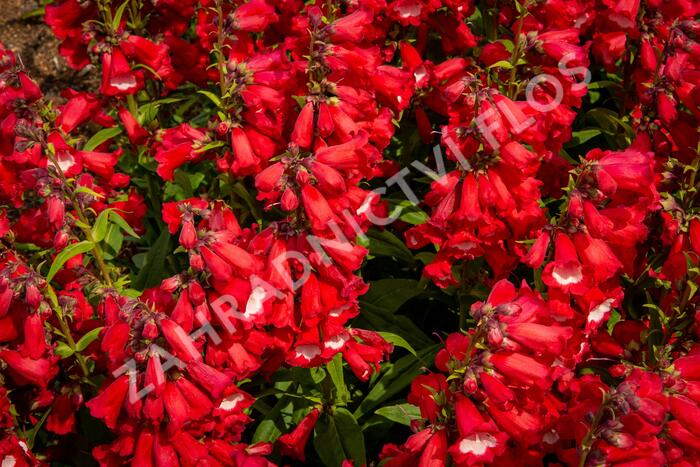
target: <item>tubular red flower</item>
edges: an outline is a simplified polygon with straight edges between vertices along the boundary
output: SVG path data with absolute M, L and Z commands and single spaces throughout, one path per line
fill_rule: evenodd
M 314 427 L 319 417 L 320 413 L 319 409 L 314 409 L 308 413 L 291 433 L 284 434 L 279 437 L 277 441 L 281 448 L 282 455 L 288 456 L 301 461 L 305 460 L 304 450 Z

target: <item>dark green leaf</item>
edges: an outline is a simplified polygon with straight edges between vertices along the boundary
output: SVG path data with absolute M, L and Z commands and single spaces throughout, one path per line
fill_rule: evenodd
M 256 429 L 252 439 L 252 443 L 265 442 L 273 442 L 284 432 L 286 432 L 287 428 L 284 423 L 281 416 L 282 411 L 290 411 L 293 405 L 291 398 L 287 396 L 284 396 L 279 399 L 275 405 L 264 417 Z
M 401 261 L 408 265 L 414 265 L 414 260 L 412 254 L 401 240 L 397 238 L 394 234 L 387 230 L 381 231 L 375 229 L 371 229 L 366 233 L 370 240 L 369 249 L 371 254 L 375 256 L 382 256 L 391 257 Z
M 412 420 L 419 419 L 421 418 L 420 409 L 414 405 L 406 403 L 384 407 L 378 409 L 374 412 L 392 421 L 403 425 L 410 426 Z
M 371 283 L 369 290 L 360 300 L 364 303 L 382 309 L 392 313 L 398 310 L 404 303 L 423 292 L 418 286 L 418 282 L 411 279 L 382 279 Z
M 344 379 L 342 356 L 341 354 L 336 354 L 334 358 L 327 364 L 327 370 L 336 389 L 338 402 L 347 403 L 349 400 L 349 394 Z
M 163 230 L 159 237 L 149 250 L 146 256 L 145 262 L 142 268 L 132 282 L 132 289 L 140 290 L 157 285 L 160 281 L 166 277 L 165 262 L 166 258 L 170 251 L 170 236 L 167 230 Z
M 365 444 L 363 433 L 355 418 L 347 409 L 340 407 L 336 407 L 334 411 L 333 419 L 344 450 L 346 459 L 351 459 L 355 466 L 362 466 L 366 465 Z
M 402 336 L 415 348 L 421 349 L 433 344 L 433 340 L 427 335 L 412 321 L 406 316 L 395 314 L 393 312 L 370 305 L 362 304 L 362 314 L 356 318 L 356 325 L 360 327 L 364 327 L 378 331 L 385 331 L 394 333 Z
M 418 352 L 418 359 L 412 355 L 408 355 L 400 359 L 390 366 L 384 375 L 380 378 L 357 408 L 354 413 L 355 418 L 358 419 L 375 408 L 384 401 L 392 397 L 402 391 L 409 386 L 415 377 L 423 373 L 426 364 L 432 364 L 435 355 L 441 346 L 436 344 Z
M 315 428 L 314 444 L 316 451 L 324 465 L 330 467 L 340 467 L 345 459 L 351 459 L 356 466 L 366 465 L 364 438 L 361 429 L 352 414 L 344 408 L 335 408 L 333 417 L 326 413 L 321 414 Z
M 316 451 L 323 464 L 327 467 L 340 467 L 346 458 L 346 455 L 337 430 L 335 424 L 334 418 L 324 412 L 319 418 L 315 426 L 313 443 Z
M 396 346 L 403 348 L 407 350 L 412 354 L 417 357 L 417 354 L 415 350 L 404 338 L 399 335 L 388 332 L 379 332 L 380 335 L 387 341 Z

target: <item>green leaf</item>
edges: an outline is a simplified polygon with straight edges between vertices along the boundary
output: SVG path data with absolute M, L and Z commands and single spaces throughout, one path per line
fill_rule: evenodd
M 418 375 L 422 374 L 427 363 L 430 362 L 431 364 L 441 345 L 437 344 L 417 352 L 419 359 L 412 355 L 408 355 L 391 364 L 388 369 L 372 388 L 354 412 L 355 419 L 360 419 L 364 414 L 368 413 L 384 401 L 394 396 L 404 390 Z
M 359 327 L 371 329 L 377 331 L 388 331 L 405 337 L 406 341 L 411 344 L 414 348 L 422 349 L 433 344 L 433 340 L 421 329 L 406 316 L 395 314 L 392 312 L 369 305 L 362 304 L 362 313 L 356 319 L 355 325 Z
M 407 200 L 388 199 L 389 209 L 393 216 L 397 209 L 400 210 L 399 219 L 407 223 L 414 225 L 419 225 L 425 223 L 430 217 L 418 206 Z
M 336 407 L 332 416 L 327 413 L 322 413 L 315 426 L 314 447 L 324 465 L 330 467 L 340 467 L 345 459 L 351 459 L 356 466 L 366 465 L 364 437 L 360 427 L 351 413 L 342 407 Z
M 239 182 L 235 184 L 232 188 L 234 193 L 241 197 L 246 203 L 252 214 L 259 223 L 263 222 L 261 214 L 254 197 L 250 194 L 243 184 Z
M 371 229 L 366 233 L 370 240 L 369 248 L 371 255 L 390 257 L 394 258 L 408 265 L 412 265 L 415 263 L 412 254 L 401 240 L 397 238 L 394 234 L 387 230 L 382 231 L 375 229 Z
M 593 138 L 601 134 L 601 130 L 597 128 L 591 128 L 573 132 L 571 141 L 566 146 L 572 147 L 580 145 Z
M 337 398 L 340 403 L 348 403 L 350 396 L 344 380 L 342 356 L 340 353 L 335 355 L 333 359 L 326 365 L 328 373 L 337 391 Z
M 209 150 L 224 146 L 226 143 L 223 141 L 216 140 L 218 141 L 213 141 L 200 148 L 199 148 L 192 152 L 199 154 L 209 151 Z
M 422 288 L 417 281 L 410 279 L 385 279 L 370 283 L 369 292 L 360 298 L 362 313 L 356 318 L 358 326 L 365 327 L 378 331 L 390 332 L 403 337 L 414 348 L 421 349 L 432 345 L 433 341 L 428 335 L 406 316 L 396 314 L 399 308 L 409 300 L 423 293 Z
M 145 264 L 147 253 L 140 253 L 133 255 L 131 258 L 132 261 L 140 271 L 145 265 Z
M 293 98 L 296 102 L 300 108 L 303 108 L 305 106 L 306 102 L 306 96 L 300 96 L 294 95 Z
M 116 11 L 114 17 L 113 16 L 112 27 L 113 31 L 116 31 L 118 28 L 125 9 L 128 4 L 129 4 L 130 0 L 125 0 L 119 7 Z
M 375 413 L 392 421 L 403 425 L 410 426 L 412 420 L 421 419 L 420 409 L 414 405 L 405 403 L 396 405 L 384 407 L 377 409 Z
M 313 443 L 316 451 L 324 466 L 331 467 L 340 467 L 346 458 L 345 452 L 335 425 L 334 418 L 326 413 L 322 413 L 317 422 L 314 429 L 314 438 Z
M 94 247 L 93 243 L 86 241 L 81 241 L 81 242 L 69 245 L 57 255 L 46 277 L 46 281 L 51 281 L 54 276 L 67 261 L 78 255 L 89 251 Z
M 399 309 L 403 304 L 412 298 L 423 292 L 418 286 L 418 282 L 412 279 L 382 279 L 371 283 L 369 291 L 359 299 L 364 303 L 393 313 Z
M 161 105 L 176 103 L 184 100 L 184 97 L 170 97 L 146 103 L 139 106 L 138 113 L 137 120 L 142 126 L 146 125 L 156 118 L 158 112 Z M 193 103 L 197 100 L 195 95 L 191 100 Z
M 168 184 L 169 191 L 173 193 L 175 198 L 180 200 L 193 197 L 195 189 L 201 184 L 205 177 L 202 173 L 191 174 L 183 170 L 175 170 L 174 179 L 175 184 Z
M 35 17 L 42 16 L 45 14 L 45 7 L 40 7 L 27 11 L 20 16 L 20 19 L 24 21 L 25 20 Z
M 512 69 L 513 67 L 512 63 L 508 61 L 504 60 L 500 60 L 488 66 L 489 69 L 497 67 L 505 69 Z
M 109 215 L 113 208 L 107 208 L 100 213 L 95 221 L 91 231 L 93 241 L 98 242 L 102 241 L 106 236 L 109 223 Z
M 615 134 L 621 122 L 617 114 L 613 110 L 598 107 L 590 110 L 586 114 L 588 118 L 592 119 L 600 127 L 603 132 L 610 134 Z
M 436 254 L 431 252 L 421 252 L 414 255 L 415 259 L 419 261 L 425 265 L 431 264 L 434 260 Z
M 203 90 L 199 90 L 198 93 L 203 95 L 210 99 L 217 107 L 221 107 L 221 102 L 218 96 L 213 93 L 209 91 Z
M 67 344 L 63 342 L 59 342 L 56 346 L 53 352 L 57 355 L 62 359 L 70 357 L 74 352 Z
M 91 189 L 85 186 L 81 186 L 75 189 L 75 193 L 85 193 L 90 195 L 98 199 L 106 197 L 105 196 L 105 195 L 98 193 Z
M 92 136 L 86 143 L 83 148 L 84 151 L 92 151 L 99 146 L 105 142 L 113 138 L 122 133 L 123 130 L 119 127 L 114 127 L 110 128 L 105 128 L 99 131 Z
M 100 333 L 103 327 L 98 327 L 93 329 L 82 336 L 76 344 L 76 351 L 80 352 L 86 349 L 92 342 L 96 340 Z
M 252 443 L 265 442 L 274 442 L 282 433 L 288 431 L 280 414 L 284 411 L 291 411 L 293 406 L 292 399 L 288 396 L 284 396 L 279 399 L 275 405 L 264 417 L 256 429 L 252 439 Z
M 165 260 L 170 251 L 170 236 L 167 230 L 163 230 L 157 240 L 151 247 L 147 253 L 144 265 L 132 282 L 132 287 L 137 290 L 140 290 L 157 285 L 166 276 L 165 267 Z
M 346 455 L 345 459 L 351 459 L 356 466 L 362 466 L 366 465 L 365 448 L 364 435 L 354 416 L 346 409 L 341 407 L 336 407 L 333 415 L 333 419 Z
M 128 223 L 125 219 L 116 212 L 112 212 L 110 215 L 110 219 L 116 224 L 125 232 L 129 235 L 136 238 L 140 238 L 139 236 Z
M 427 213 L 417 207 L 413 207 L 409 209 L 404 209 L 399 217 L 401 221 L 414 225 L 419 225 L 423 224 L 428 221 L 429 217 Z
M 622 320 L 622 316 L 621 315 L 617 310 L 613 309 L 608 320 L 607 324 L 607 328 L 608 334 L 612 335 L 612 333 L 616 324 Z
M 403 348 L 407 350 L 416 357 L 418 356 L 415 350 L 404 338 L 399 335 L 388 332 L 381 332 L 380 330 L 379 334 L 387 341 L 396 346 Z
M 622 89 L 622 84 L 612 81 L 598 81 L 596 82 L 592 82 L 587 85 L 589 90 L 598 89 L 608 88 L 617 90 Z

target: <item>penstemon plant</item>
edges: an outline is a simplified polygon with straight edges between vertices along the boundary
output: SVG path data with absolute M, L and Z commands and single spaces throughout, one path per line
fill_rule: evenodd
M 64 89 L 59 97 L 45 96 L 14 53 L 0 45 L 0 460 L 3 467 L 45 465 L 228 466 L 311 465 L 340 466 L 688 466 L 700 464 L 700 203 L 696 176 L 700 166 L 700 5 L 693 1 L 521 0 L 472 2 L 453 0 L 48 0 L 38 11 L 60 43 L 58 53 L 74 68 L 99 78 L 84 90 Z

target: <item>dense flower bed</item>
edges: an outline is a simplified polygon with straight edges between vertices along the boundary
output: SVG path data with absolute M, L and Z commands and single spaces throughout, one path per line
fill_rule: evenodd
M 700 4 L 691 0 L 528 0 L 475 2 L 452 0 L 53 0 L 39 11 L 61 44 L 59 52 L 72 67 L 100 77 L 98 89 L 64 89 L 60 99 L 47 99 L 14 54 L 0 46 L 0 458 L 3 467 L 34 465 L 261 466 L 303 463 L 332 466 L 692 466 L 700 464 L 700 269 L 699 130 L 700 107 Z

